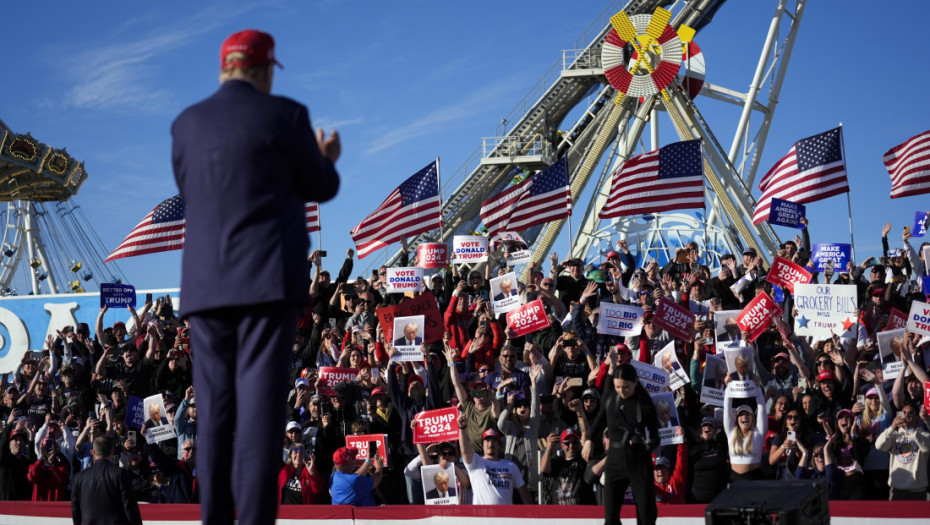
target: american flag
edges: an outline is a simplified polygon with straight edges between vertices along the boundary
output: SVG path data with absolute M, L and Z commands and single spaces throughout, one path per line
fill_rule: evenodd
M 921 194 L 930 193 L 930 130 L 910 139 L 904 143 L 894 147 L 883 156 L 883 161 L 891 177 L 892 185 L 890 197 L 895 198 Z
M 307 233 L 310 233 L 320 231 L 320 227 L 319 204 L 315 202 L 306 203 L 305 213 Z
M 522 182 L 507 189 L 499 194 L 484 201 L 480 210 L 480 214 L 486 228 L 491 236 L 500 231 L 521 231 L 527 228 L 569 216 L 571 212 L 571 196 L 568 178 L 567 158 L 563 156 L 560 160 Z
M 108 257 L 104 262 L 122 258 L 152 253 L 175 250 L 183 248 L 185 237 L 185 204 L 179 194 L 162 202 L 140 222 Z M 306 204 L 305 212 L 307 223 L 307 232 L 319 231 L 319 203 L 312 202 Z
M 817 201 L 849 191 L 842 146 L 842 128 L 838 127 L 825 132 L 797 141 L 785 157 L 779 160 L 760 181 L 759 188 L 762 192 L 753 217 L 753 223 L 757 224 L 766 220 L 769 216 L 772 198 L 787 200 L 800 204 Z
M 439 173 L 439 164 L 438 159 L 410 177 L 391 193 L 378 208 L 352 229 L 351 235 L 356 245 L 359 259 L 402 238 L 431 230 L 440 226 L 441 208 L 438 179 Z
M 620 169 L 614 172 L 609 196 L 605 205 L 599 214 L 599 218 L 608 218 L 691 208 L 705 208 L 702 145 L 700 139 L 669 144 L 657 150 L 634 157 L 626 162 Z

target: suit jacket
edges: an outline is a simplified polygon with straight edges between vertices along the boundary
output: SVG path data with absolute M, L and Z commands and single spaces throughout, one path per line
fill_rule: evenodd
M 175 178 L 185 204 L 186 232 L 181 284 L 185 297 L 182 308 L 184 314 L 225 307 L 277 302 L 305 303 L 308 299 L 309 277 L 306 266 L 309 243 L 305 220 L 305 201 L 323 202 L 335 196 L 339 187 L 339 178 L 331 161 L 320 154 L 306 107 L 290 99 L 259 92 L 251 83 L 230 79 L 212 96 L 186 109 L 172 124 L 173 147 L 172 158 Z
M 394 346 L 409 346 L 405 337 L 401 337 L 396 339 L 395 338 Z M 422 337 L 414 337 L 414 345 L 418 346 L 422 344 Z
M 440 497 L 438 489 L 433 489 L 426 492 L 426 499 L 435 499 Z M 457 495 L 456 494 L 455 487 L 450 485 L 447 491 L 448 497 L 453 498 Z
M 97 460 L 91 466 L 77 474 L 73 481 L 71 505 L 74 525 L 115 525 L 120 524 L 141 525 L 142 521 L 137 501 L 134 493 L 130 474 L 108 460 Z

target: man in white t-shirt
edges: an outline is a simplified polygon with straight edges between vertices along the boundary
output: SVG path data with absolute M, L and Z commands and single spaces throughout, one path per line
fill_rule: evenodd
M 490 505 L 513 504 L 514 489 L 518 492 L 523 504 L 533 504 L 532 500 L 519 468 L 514 462 L 501 458 L 501 433 L 493 428 L 486 430 L 482 435 L 482 446 L 483 456 L 476 455 L 467 439 L 467 433 L 463 429 L 468 423 L 467 418 L 459 416 L 460 439 L 460 447 L 462 451 L 462 458 L 470 479 L 473 493 L 473 505 Z

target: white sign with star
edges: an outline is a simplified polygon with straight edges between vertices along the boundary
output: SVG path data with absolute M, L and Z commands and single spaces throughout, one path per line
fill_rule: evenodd
M 850 329 L 855 330 L 857 322 L 857 290 L 855 285 L 795 284 L 795 306 L 797 310 L 797 315 L 795 319 L 795 333 L 800 336 L 813 336 L 817 338 L 823 338 L 830 337 L 831 333 L 841 336 Z

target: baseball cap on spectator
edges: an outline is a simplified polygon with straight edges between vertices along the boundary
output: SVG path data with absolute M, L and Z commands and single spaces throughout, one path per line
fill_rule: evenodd
M 617 251 L 611 250 L 605 255 L 606 259 L 616 258 L 619 259 L 620 257 L 619 253 Z
M 296 379 L 295 384 L 295 388 L 300 388 L 302 385 L 305 389 L 309 387 L 309 382 L 306 378 L 302 377 Z
M 817 381 L 820 382 L 826 381 L 828 380 L 835 381 L 836 378 L 834 372 L 829 370 L 824 370 L 818 374 Z
M 883 288 L 874 288 L 871 293 L 871 296 L 880 296 L 884 295 L 885 289 Z
M 314 394 L 311 396 L 310 403 L 313 404 L 318 404 L 322 403 L 322 396 L 319 394 Z
M 18 392 L 17 388 L 14 386 L 10 386 L 6 388 L 4 393 L 7 394 L 17 394 Z
M 755 412 L 753 408 L 748 405 L 743 404 L 745 405 L 741 405 L 736 409 L 735 414 L 737 415 L 741 412 L 745 411 L 751 413 L 749 414 L 754 414 Z
M 177 407 L 178 406 L 172 403 L 169 403 L 165 405 L 165 408 L 166 412 L 170 412 L 174 410 L 176 410 Z
M 119 345 L 119 349 L 121 353 L 130 352 L 137 352 L 138 350 L 136 346 L 131 342 L 125 342 Z
M 865 396 L 866 398 L 873 397 L 878 397 L 878 392 L 875 387 L 871 387 L 865 392 Z
M 566 428 L 561 434 L 561 441 L 563 442 L 571 440 L 580 441 L 578 433 L 572 428 Z
M 591 397 L 599 400 L 600 396 L 599 392 L 594 388 L 589 388 L 583 391 L 582 398 L 583 399 L 587 397 Z
M 473 391 L 477 389 L 485 389 L 489 388 L 487 384 L 483 381 L 473 381 L 471 385 L 471 390 Z
M 117 321 L 113 324 L 113 328 L 115 329 L 119 327 L 125 329 L 125 323 L 122 321 Z
M 192 396 L 190 401 L 188 404 L 189 407 L 193 407 L 196 406 L 196 401 L 195 397 Z
M 849 417 L 855 419 L 855 417 L 852 411 L 848 409 L 841 409 L 841 410 L 837 412 L 836 417 L 837 420 L 845 416 L 845 417 Z
M 17 438 L 17 437 L 21 437 L 27 440 L 28 440 L 28 438 L 27 434 L 24 430 L 20 429 L 14 429 L 10 434 L 10 438 L 11 440 Z
M 487 439 L 494 439 L 500 442 L 502 438 L 501 437 L 501 433 L 495 429 L 489 428 L 483 432 L 482 436 L 482 440 Z
M 294 421 L 290 421 L 286 426 L 286 432 L 289 432 L 293 430 L 298 430 L 300 432 L 301 428 L 300 424 Z
M 370 396 L 373 397 L 379 395 L 387 395 L 387 392 L 385 388 L 379 386 L 372 389 Z
M 116 335 L 110 334 L 106 339 L 104 344 L 107 345 L 115 347 L 118 346 L 119 342 L 115 336 Z
M 663 467 L 669 469 L 671 468 L 671 461 L 667 458 L 663 456 L 656 456 L 654 463 L 654 468 L 659 468 Z
M 334 452 L 333 461 L 336 466 L 343 466 L 355 461 L 358 453 L 358 448 L 341 447 Z
M 779 353 L 772 357 L 771 359 L 771 363 L 774 364 L 777 360 L 782 359 L 787 360 L 785 361 L 790 361 L 790 357 L 788 353 L 784 352 L 779 352 Z
M 221 68 L 228 67 L 255 67 L 272 63 L 283 69 L 282 65 L 275 59 L 274 52 L 275 43 L 273 37 L 267 33 L 251 29 L 232 33 L 223 43 L 221 49 Z M 232 53 L 241 53 L 245 56 L 239 60 L 227 62 L 227 56 Z
M 599 284 L 603 284 L 606 282 L 607 278 L 606 272 L 603 270 L 593 270 L 587 273 L 587 278 L 590 280 L 595 282 Z
M 614 346 L 614 347 L 618 353 L 631 353 L 631 351 L 629 347 L 624 343 L 618 343 L 618 344 Z
M 714 418 L 710 417 L 703 417 L 700 423 L 700 427 L 708 426 L 708 425 L 712 426 L 716 426 L 716 421 Z
M 75 330 L 78 333 L 89 334 L 89 327 L 87 323 L 77 323 Z
M 584 266 L 584 264 L 582 260 L 577 258 L 570 258 L 572 259 L 568 259 L 565 263 L 565 266 Z
M 757 253 L 755 248 L 750 246 L 743 250 L 742 254 L 745 255 L 750 255 L 756 258 L 757 254 Z
M 407 387 L 409 388 L 414 382 L 418 382 L 422 384 L 423 382 L 422 378 L 419 375 L 415 374 L 411 374 L 407 379 Z

